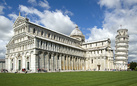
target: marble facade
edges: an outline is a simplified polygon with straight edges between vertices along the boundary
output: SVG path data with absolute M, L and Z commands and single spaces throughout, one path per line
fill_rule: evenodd
M 46 28 L 30 22 L 28 21 L 30 20 L 21 16 L 18 16 L 13 26 L 14 31 L 14 35 L 11 39 L 7 45 L 6 57 L 5 59 L 6 63 L 5 67 L 10 72 L 22 72 L 22 69 L 26 69 L 28 72 L 33 73 L 38 72 L 38 69 L 44 71 L 51 72 L 55 72 L 62 71 L 60 72 L 71 71 L 85 71 L 89 70 L 96 71 L 109 71 L 113 69 L 114 69 L 114 61 L 113 50 L 112 50 L 110 45 L 111 43 L 110 39 L 108 39 L 92 42 L 89 43 L 85 42 L 85 37 L 79 29 L 77 25 L 69 36 L 63 34 Z

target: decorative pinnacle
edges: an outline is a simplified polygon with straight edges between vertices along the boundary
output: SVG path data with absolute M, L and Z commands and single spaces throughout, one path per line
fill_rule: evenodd
M 19 16 L 21 16 L 20 12 L 19 11 Z
M 75 28 L 78 28 L 78 25 L 76 25 Z
M 122 29 L 122 25 L 120 25 L 121 30 Z

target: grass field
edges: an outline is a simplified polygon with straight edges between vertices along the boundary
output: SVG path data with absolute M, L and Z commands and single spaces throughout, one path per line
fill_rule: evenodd
M 130 72 L 132 71 L 127 72 L 125 71 L 123 72 L 69 72 L 51 73 L 46 73 L 22 74 L 18 74 L 4 73 L 0 73 L 0 86 L 137 86 L 137 73 L 136 71 Z

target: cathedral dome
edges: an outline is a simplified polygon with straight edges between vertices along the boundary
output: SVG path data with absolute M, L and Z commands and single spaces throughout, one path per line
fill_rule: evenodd
M 70 37 L 72 37 L 82 42 L 86 41 L 85 40 L 85 37 L 81 31 L 79 29 L 77 25 L 74 30 L 71 32 Z
M 70 36 L 84 36 L 82 32 L 79 30 L 78 26 L 76 26 L 74 30 L 71 32 Z

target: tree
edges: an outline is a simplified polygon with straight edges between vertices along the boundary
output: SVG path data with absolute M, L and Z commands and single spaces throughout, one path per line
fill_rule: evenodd
M 130 64 L 130 68 L 131 70 L 135 70 L 136 66 L 137 68 L 137 63 L 135 62 L 131 62 Z
M 135 71 L 137 71 L 137 67 L 136 66 Z

